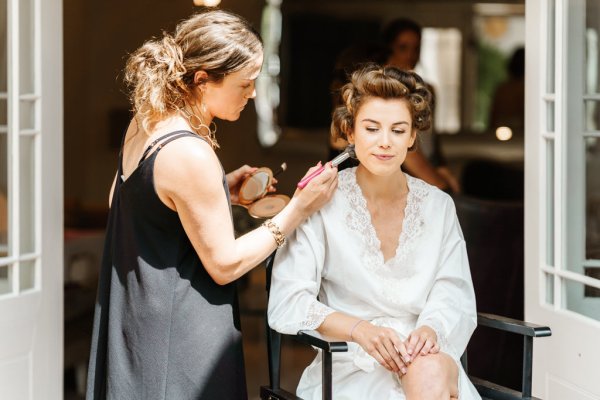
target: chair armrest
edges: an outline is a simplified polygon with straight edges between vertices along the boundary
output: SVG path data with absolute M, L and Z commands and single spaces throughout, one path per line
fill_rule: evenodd
M 538 337 L 544 337 L 551 336 L 551 329 L 546 326 L 542 326 L 518 320 L 487 313 L 478 313 L 478 325 L 488 327 L 518 334 L 523 336 Z
M 279 400 L 304 400 L 297 396 L 296 395 L 282 389 L 275 389 L 265 386 L 261 386 L 260 391 L 260 399 Z
M 338 341 L 321 334 L 314 330 L 302 330 L 297 333 L 296 339 L 301 342 L 318 348 L 328 352 L 348 352 L 348 347 L 347 342 L 342 341 Z
M 533 338 L 551 336 L 551 329 L 546 326 L 542 326 L 518 320 L 485 313 L 478 313 L 478 325 L 516 334 L 523 336 L 522 392 L 520 392 L 470 376 L 479 393 L 486 398 L 498 400 L 503 400 L 524 399 L 533 400 L 536 398 L 531 397 L 532 387 L 532 369 L 533 347 Z
M 523 397 L 522 393 L 514 390 L 473 376 L 469 376 L 471 381 L 483 399 L 498 400 L 542 400 L 536 397 Z

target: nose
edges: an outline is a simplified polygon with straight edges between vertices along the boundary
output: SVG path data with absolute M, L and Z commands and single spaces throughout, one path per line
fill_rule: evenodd
M 379 146 L 382 148 L 389 148 L 391 145 L 391 132 L 388 130 L 382 130 L 382 131 L 379 138 Z
M 252 82 L 251 87 L 251 91 L 248 97 L 250 99 L 254 99 L 256 96 L 256 89 L 255 82 Z

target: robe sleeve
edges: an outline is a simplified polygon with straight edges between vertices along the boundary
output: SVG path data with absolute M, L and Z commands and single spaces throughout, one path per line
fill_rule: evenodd
M 453 202 L 448 198 L 445 216 L 444 230 L 439 261 L 435 278 L 424 308 L 420 314 L 417 323 L 417 327 L 427 325 L 435 331 L 442 351 L 457 359 L 461 357 L 476 326 L 477 317 L 474 290 L 470 272 L 465 243 L 460 227 Z
M 277 251 L 273 266 L 268 307 L 268 322 L 272 329 L 285 334 L 295 334 L 300 330 L 313 330 L 319 327 L 328 315 L 336 311 L 316 300 L 320 289 L 325 257 L 324 238 L 321 216 L 317 213 L 310 218 L 295 230 L 289 238 L 287 245 Z

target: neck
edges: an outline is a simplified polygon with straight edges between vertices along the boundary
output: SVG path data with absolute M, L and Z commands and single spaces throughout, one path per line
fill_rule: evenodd
M 408 192 L 408 186 L 405 174 L 400 170 L 392 175 L 386 176 L 378 176 L 373 174 L 360 164 L 356 171 L 356 178 L 357 182 L 360 187 L 364 197 L 368 199 L 381 200 L 385 200 L 394 199 L 400 196 L 405 196 Z
M 196 103 L 192 103 L 184 106 L 182 113 L 188 120 L 193 121 L 193 125 L 198 125 L 200 122 L 205 125 L 210 126 L 211 122 L 212 122 L 213 118 L 207 110 Z

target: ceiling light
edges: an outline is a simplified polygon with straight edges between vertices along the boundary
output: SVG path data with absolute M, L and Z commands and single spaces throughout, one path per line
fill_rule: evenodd
M 202 6 L 213 7 L 217 6 L 220 4 L 221 0 L 193 0 L 194 5 L 198 6 Z

